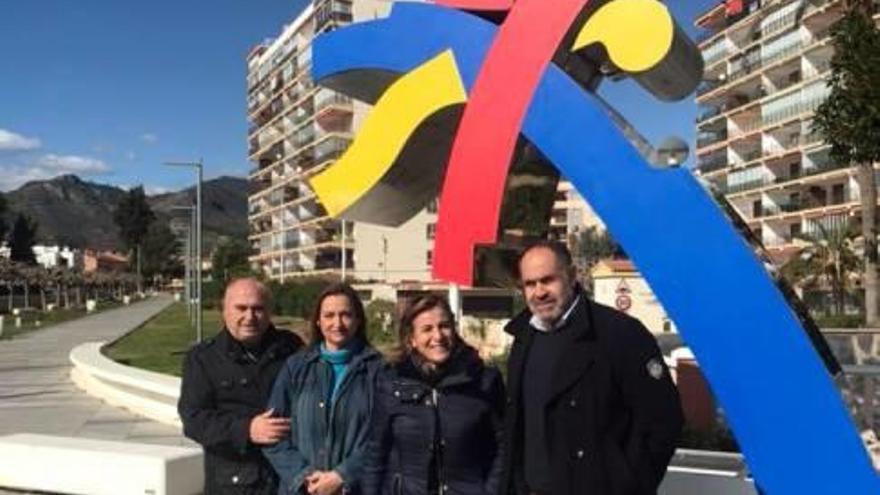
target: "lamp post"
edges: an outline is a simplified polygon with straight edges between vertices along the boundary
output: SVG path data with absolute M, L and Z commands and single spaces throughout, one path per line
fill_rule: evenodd
M 196 279 L 195 283 L 196 287 L 196 324 L 197 342 L 203 341 L 202 296 L 202 198 L 203 166 L 202 159 L 196 162 L 165 162 L 165 165 L 194 168 L 197 174 L 196 189 L 195 239 L 196 265 L 195 269 Z
M 185 295 L 189 318 L 191 327 L 196 328 L 195 315 L 193 308 L 193 285 L 194 279 L 193 274 L 195 267 L 195 241 L 194 241 L 196 217 L 196 208 L 193 206 L 174 206 L 170 209 L 179 211 L 183 210 L 189 212 L 190 220 L 187 231 L 186 246 L 185 269 Z

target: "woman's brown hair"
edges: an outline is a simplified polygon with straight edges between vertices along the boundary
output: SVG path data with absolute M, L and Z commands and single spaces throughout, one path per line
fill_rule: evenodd
M 356 325 L 354 331 L 353 338 L 362 340 L 365 344 L 369 344 L 366 330 L 367 324 L 363 303 L 355 290 L 347 284 L 341 283 L 333 283 L 324 289 L 318 297 L 309 322 L 310 330 L 310 338 L 312 343 L 323 341 L 323 335 L 320 329 L 319 323 L 322 303 L 327 297 L 341 295 L 347 298 L 351 306 Z
M 417 298 L 407 304 L 399 320 L 397 332 L 397 346 L 389 353 L 389 360 L 393 363 L 397 363 L 401 362 L 409 357 L 412 351 L 409 342 L 414 330 L 413 323 L 418 316 L 427 311 L 438 308 L 447 316 L 452 324 L 453 334 L 453 345 L 457 346 L 460 342 L 460 338 L 457 331 L 456 324 L 452 310 L 448 302 L 445 298 L 432 294 L 417 297 Z

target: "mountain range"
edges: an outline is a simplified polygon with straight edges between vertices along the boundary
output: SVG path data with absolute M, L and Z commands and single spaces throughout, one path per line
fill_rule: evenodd
M 39 244 L 62 245 L 79 248 L 119 249 L 121 245 L 118 230 L 112 219 L 114 209 L 127 190 L 119 187 L 85 181 L 74 175 L 62 175 L 49 180 L 28 182 L 16 190 L 4 193 L 7 203 L 7 224 L 20 211 L 38 222 L 37 239 Z M 241 178 L 225 176 L 204 182 L 202 187 L 204 238 L 206 246 L 210 246 L 221 236 L 232 237 L 246 240 L 248 230 L 247 217 L 247 198 L 248 180 Z M 184 225 L 188 224 L 188 213 L 184 211 L 174 211 L 173 206 L 188 206 L 194 204 L 195 188 L 191 187 L 180 191 L 148 196 L 148 203 L 160 221 Z

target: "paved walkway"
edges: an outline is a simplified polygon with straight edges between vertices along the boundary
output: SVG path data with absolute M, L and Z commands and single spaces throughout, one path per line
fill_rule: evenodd
M 71 366 L 68 357 L 69 351 L 80 343 L 91 341 L 112 341 L 139 325 L 169 305 L 173 301 L 167 296 L 159 296 L 126 307 L 110 310 L 22 335 L 14 339 L 0 341 L 0 436 L 21 432 L 174 445 L 195 445 L 183 437 L 178 428 L 161 424 L 137 416 L 124 410 L 109 406 L 79 390 L 69 379 Z

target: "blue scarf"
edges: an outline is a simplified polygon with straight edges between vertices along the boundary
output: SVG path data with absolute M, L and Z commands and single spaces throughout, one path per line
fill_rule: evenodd
M 350 348 L 344 348 L 334 351 L 328 350 L 323 342 L 320 344 L 320 356 L 322 360 L 331 365 L 333 373 L 333 382 L 330 395 L 331 399 L 335 399 L 340 385 L 347 370 L 352 357 L 352 352 Z

